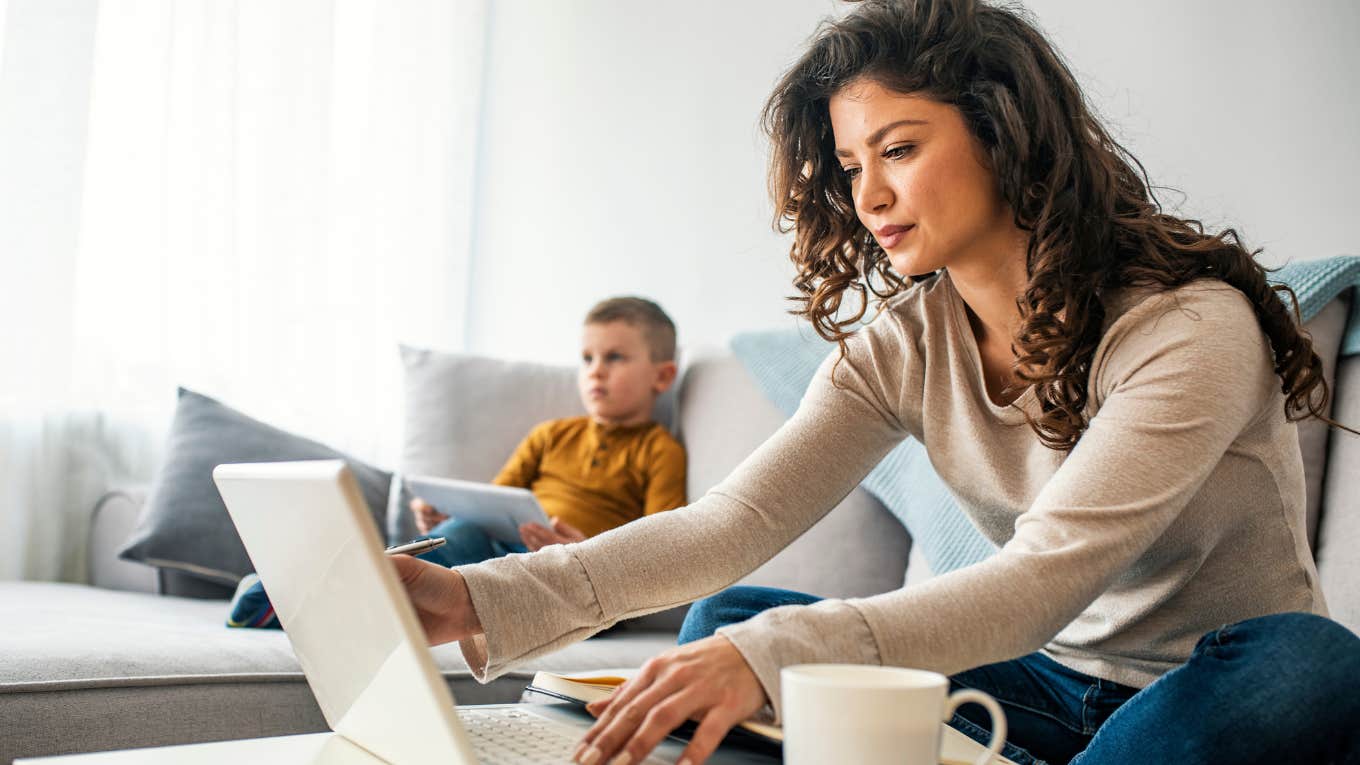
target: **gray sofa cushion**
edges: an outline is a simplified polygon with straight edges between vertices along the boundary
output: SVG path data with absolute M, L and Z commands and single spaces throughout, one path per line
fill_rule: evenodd
M 1330 434 L 1316 557 L 1320 581 L 1333 619 L 1360 634 L 1360 437 L 1334 428 Z M 1360 431 L 1360 354 L 1342 359 L 1337 368 L 1333 419 Z
M 0 630 L 0 764 L 6 765 L 14 757 L 318 731 L 326 727 L 285 636 L 279 631 L 231 630 L 223 626 L 225 603 L 105 590 L 79 585 L 27 582 L 0 582 L 0 621 L 24 628 Z M 456 644 L 432 648 L 436 662 L 460 704 L 515 701 L 536 670 L 571 671 L 635 666 L 675 643 L 673 633 L 612 632 L 540 658 L 486 686 L 472 680 Z
M 391 475 L 316 442 L 286 432 L 249 417 L 206 396 L 181 388 L 165 451 L 166 459 L 155 478 L 136 528 L 119 553 L 120 557 L 229 585 L 254 570 L 211 477 L 212 470 L 221 463 L 333 459 L 344 459 L 353 471 L 379 528 L 383 528 Z
M 1326 467 L 1329 426 L 1322 421 L 1311 418 L 1298 423 L 1297 427 L 1305 472 L 1307 527 L 1310 546 L 1316 553 L 1318 525 Z M 1329 403 L 1327 413 L 1330 417 L 1336 398 L 1335 380 L 1338 354 L 1349 316 L 1349 293 L 1344 293 L 1339 297 L 1329 302 L 1305 327 L 1323 364 L 1324 378 L 1333 393 L 1333 400 Z
M 481 481 L 491 480 L 527 433 L 544 420 L 584 415 L 572 368 L 405 347 L 400 349 L 404 373 L 404 431 L 400 472 L 409 475 L 425 475 Z M 406 508 L 406 496 L 394 501 L 387 512 L 390 534 L 407 539 L 415 534 L 414 522 Z

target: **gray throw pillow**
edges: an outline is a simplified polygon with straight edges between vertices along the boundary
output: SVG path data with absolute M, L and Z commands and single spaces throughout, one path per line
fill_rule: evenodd
M 212 470 L 219 464 L 237 462 L 269 462 L 344 458 L 357 479 L 376 526 L 382 529 L 392 474 L 364 464 L 322 444 L 289 433 L 249 417 L 206 396 L 181 388 L 162 464 L 134 530 L 119 553 L 119 557 L 232 585 L 254 569 L 212 479 Z

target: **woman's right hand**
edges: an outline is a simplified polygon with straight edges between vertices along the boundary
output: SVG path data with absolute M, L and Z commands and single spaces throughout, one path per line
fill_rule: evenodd
M 462 576 L 455 570 L 406 555 L 394 555 L 389 558 L 396 570 L 399 580 L 405 588 L 430 644 L 435 645 L 463 639 L 484 632 L 474 609 L 466 582 Z

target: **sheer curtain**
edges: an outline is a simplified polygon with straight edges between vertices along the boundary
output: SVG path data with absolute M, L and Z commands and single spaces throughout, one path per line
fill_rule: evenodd
M 251 415 L 388 466 L 398 449 L 400 407 L 399 342 L 461 347 L 486 12 L 485 0 L 291 0 L 102 0 L 96 22 L 77 243 L 67 274 L 25 294 L 39 315 L 54 309 L 69 320 L 33 329 L 43 340 L 27 344 L 26 380 L 8 380 L 0 425 L 0 578 L 79 579 L 89 507 L 109 485 L 150 479 L 179 384 L 215 396 Z

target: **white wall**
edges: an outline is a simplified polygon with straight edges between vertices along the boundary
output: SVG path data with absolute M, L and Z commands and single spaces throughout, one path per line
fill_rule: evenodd
M 1155 183 L 1184 191 L 1183 213 L 1220 226 L 1234 226 L 1252 247 L 1265 247 L 1260 259 L 1269 264 L 1360 252 L 1354 181 L 1360 174 L 1360 89 L 1356 83 L 1360 70 L 1360 4 L 1352 0 L 1304 0 L 1282 3 L 1265 0 L 1150 0 L 1116 9 L 1114 3 L 1073 0 L 1026 0 L 1071 63 L 1090 96 L 1124 144 L 1143 162 Z M 1182 201 L 1178 194 L 1161 194 L 1167 207 Z
M 461 301 L 461 285 L 449 284 L 445 293 L 467 311 L 466 347 L 474 351 L 565 361 L 573 358 L 579 317 L 597 297 L 630 291 L 654 296 L 674 314 L 686 344 L 723 342 L 735 330 L 794 325 L 783 297 L 791 292 L 787 242 L 771 232 L 764 181 L 765 147 L 757 125 L 758 111 L 777 76 L 795 59 L 820 17 L 846 8 L 833 0 L 694 0 L 678 3 L 613 0 L 501 0 L 491 4 L 469 300 Z M 1133 5 L 1106 0 L 1029 0 L 1028 5 L 1059 44 L 1117 136 L 1144 162 L 1155 182 L 1185 191 L 1183 213 L 1239 228 L 1270 264 L 1360 250 L 1350 185 L 1360 174 L 1360 89 L 1352 84 L 1360 69 L 1360 4 L 1352 0 L 1309 0 L 1285 4 L 1255 0 L 1155 0 Z M 53 280 L 74 257 L 95 0 L 0 0 L 8 18 L 0 75 L 0 171 L 24 183 L 0 184 L 0 231 L 8 286 Z M 6 326 L 63 326 L 71 317 L 10 295 Z M 41 333 L 7 333 L 7 358 L 24 357 Z M 41 109 L 18 108 L 18 95 L 36 90 L 47 98 Z
M 792 324 L 782 297 L 791 293 L 786 247 L 772 231 L 764 178 L 765 154 L 757 123 L 759 109 L 777 77 L 794 59 L 818 20 L 835 6 L 830 0 L 699 0 L 679 2 L 521 0 L 493 3 L 487 61 L 467 345 L 473 351 L 570 362 L 577 352 L 580 318 L 594 301 L 613 294 L 640 293 L 658 300 L 679 324 L 682 344 L 723 341 L 734 329 Z
M 819 18 L 842 7 L 830 0 L 697 0 L 680 4 L 623 0 L 519 0 L 494 3 L 488 46 L 467 345 L 473 351 L 568 362 L 574 354 L 580 314 L 597 298 L 626 291 L 654 296 L 676 317 L 684 344 L 724 342 L 733 331 L 793 324 L 782 297 L 792 292 L 786 242 L 771 233 L 764 182 L 765 148 L 757 127 L 757 114 L 773 82 L 796 57 Z M 1156 0 L 1137 4 L 1075 0 L 1030 0 L 1029 6 L 1057 41 L 1116 134 L 1146 166 L 1155 183 L 1177 187 L 1189 196 L 1181 212 L 1215 224 L 1235 225 L 1270 263 L 1360 251 L 1350 186 L 1360 174 L 1360 90 L 1352 85 L 1360 60 L 1353 42 L 1360 29 L 1360 5 L 1352 0 L 1313 0 L 1285 5 L 1257 0 Z M 1169 208 L 1180 201 L 1175 194 L 1162 195 Z

